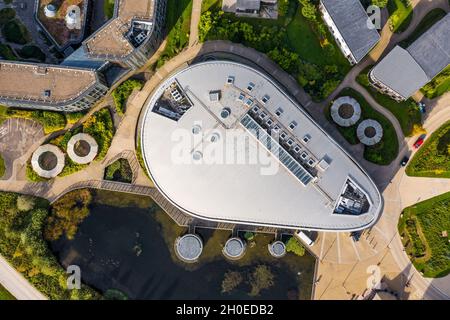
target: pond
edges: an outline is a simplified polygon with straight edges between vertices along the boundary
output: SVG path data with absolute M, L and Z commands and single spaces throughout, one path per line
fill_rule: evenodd
M 280 259 L 272 258 L 268 253 L 267 244 L 274 239 L 272 235 L 258 234 L 250 244 L 245 256 L 239 261 L 229 262 L 222 255 L 221 251 L 224 243 L 230 235 L 229 231 L 199 229 L 195 230 L 204 239 L 204 250 L 198 262 L 194 264 L 185 264 L 176 258 L 173 251 L 173 245 L 176 237 L 186 232 L 184 228 L 179 227 L 155 204 L 149 198 L 132 196 L 119 193 L 93 191 L 94 201 L 89 215 L 81 224 L 73 240 L 68 240 L 64 236 L 50 244 L 52 250 L 63 266 L 76 265 L 80 266 L 83 282 L 104 293 L 108 290 L 118 290 L 131 299 L 306 299 L 310 299 L 312 287 L 315 259 L 307 253 L 301 258 L 290 253 Z M 273 276 L 271 284 L 254 291 L 255 270 L 263 265 Z M 222 284 L 226 273 L 238 275 L 239 282 L 224 294 L 222 291 Z

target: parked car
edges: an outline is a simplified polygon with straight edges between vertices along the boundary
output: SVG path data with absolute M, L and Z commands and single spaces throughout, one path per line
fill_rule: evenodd
M 401 163 L 400 163 L 402 167 L 405 167 L 407 164 L 409 160 L 409 157 L 405 156 L 401 161 Z
M 417 149 L 424 143 L 425 137 L 421 136 L 422 137 L 419 137 L 417 141 L 414 144 L 414 148 Z
M 420 102 L 418 103 L 419 111 L 423 114 L 427 113 L 426 112 L 426 105 L 424 103 Z

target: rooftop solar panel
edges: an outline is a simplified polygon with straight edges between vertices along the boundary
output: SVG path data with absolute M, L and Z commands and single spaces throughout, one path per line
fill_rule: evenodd
M 270 136 L 260 125 L 247 114 L 242 118 L 241 123 L 251 134 L 254 137 L 282 163 L 301 183 L 305 186 L 314 178 L 304 167 L 287 152 L 284 148 L 279 145 L 277 141 Z

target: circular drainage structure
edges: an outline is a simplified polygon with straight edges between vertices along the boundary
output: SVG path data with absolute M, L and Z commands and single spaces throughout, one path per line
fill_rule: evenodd
M 229 117 L 231 113 L 231 109 L 226 107 L 227 108 L 223 108 L 220 114 L 221 118 L 224 119 L 228 118 Z
M 232 238 L 230 238 L 226 243 L 223 249 L 223 253 L 225 257 L 231 260 L 236 260 L 242 258 L 245 253 L 246 248 L 246 244 L 240 238 L 236 237 Z
M 357 123 L 361 117 L 361 106 L 353 97 L 346 96 L 336 99 L 331 107 L 330 113 L 332 118 L 335 123 L 342 127 L 349 127 Z
M 203 241 L 198 235 L 194 234 L 187 234 L 177 238 L 175 242 L 175 251 L 178 258 L 183 261 L 188 263 L 192 263 L 197 261 L 201 254 L 203 250 Z
M 62 171 L 65 165 L 65 157 L 63 152 L 59 148 L 54 145 L 48 144 L 41 146 L 33 153 L 31 163 L 33 169 L 40 177 L 49 179 L 54 178 L 59 175 Z
M 357 136 L 361 143 L 368 146 L 372 146 L 380 142 L 383 136 L 383 129 L 380 123 L 375 120 L 371 119 L 363 120 L 359 125 L 357 129 Z
M 268 249 L 271 255 L 276 258 L 280 258 L 284 256 L 286 253 L 286 248 L 285 244 L 281 241 L 276 241 L 268 245 Z
M 96 141 L 93 137 L 89 135 L 84 133 L 79 134 L 75 135 L 69 140 L 67 147 L 67 153 L 70 159 L 74 162 L 78 164 L 87 164 L 93 161 L 97 155 L 98 151 L 98 145 Z

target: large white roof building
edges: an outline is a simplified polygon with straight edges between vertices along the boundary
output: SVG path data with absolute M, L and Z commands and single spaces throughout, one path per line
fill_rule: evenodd
M 165 80 L 149 99 L 142 121 L 141 140 L 144 159 L 149 173 L 158 189 L 176 206 L 186 213 L 202 219 L 224 222 L 285 228 L 333 231 L 347 231 L 360 230 L 371 226 L 378 218 L 383 206 L 383 200 L 377 188 L 371 179 L 352 158 L 267 76 L 247 66 L 233 62 L 215 61 L 192 65 Z

